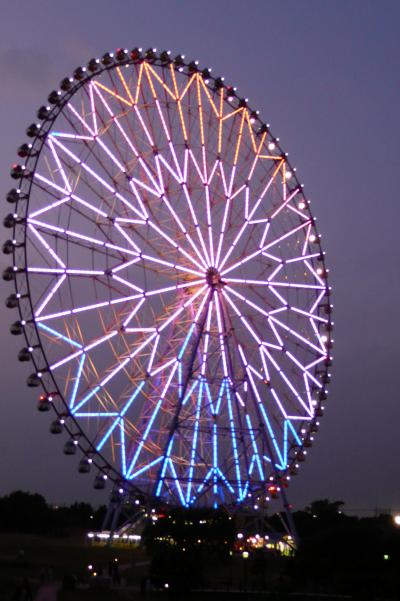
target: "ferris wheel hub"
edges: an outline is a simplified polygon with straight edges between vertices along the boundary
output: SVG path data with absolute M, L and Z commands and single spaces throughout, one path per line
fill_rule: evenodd
M 218 288 L 222 286 L 223 284 L 222 280 L 221 275 L 218 270 L 214 267 L 211 267 L 207 270 L 206 275 L 206 280 L 208 285 L 213 288 Z

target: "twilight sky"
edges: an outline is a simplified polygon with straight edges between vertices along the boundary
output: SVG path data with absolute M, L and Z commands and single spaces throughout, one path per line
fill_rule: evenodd
M 149 0 L 145 3 L 123 0 L 70 1 L 64 2 L 16 0 L 3 7 L 0 28 L 1 135 L 0 154 L 0 187 L 3 197 L 12 185 L 8 167 L 16 160 L 16 149 L 25 139 L 25 129 L 35 118 L 36 111 L 59 81 L 89 59 L 119 47 L 150 46 L 184 53 L 237 87 L 277 135 L 304 185 L 322 236 L 334 293 L 335 346 L 329 402 L 316 443 L 288 493 L 296 507 L 318 498 L 344 499 L 347 510 L 385 508 L 400 511 L 400 481 L 398 425 L 400 421 L 400 399 L 398 390 L 400 279 L 399 268 L 398 141 L 400 137 L 400 59 L 398 30 L 400 4 L 394 0 L 315 1 L 225 0 Z M 9 325 L 18 315 L 3 306 L 0 313 L 1 336 L 0 355 L 3 378 L 0 431 L 0 495 L 17 488 L 40 492 L 55 502 L 87 501 L 104 502 L 107 496 L 92 489 L 92 477 L 81 476 L 76 469 L 77 459 L 63 456 L 63 441 L 48 434 L 49 418 L 36 412 L 37 393 L 23 385 L 30 370 L 15 357 L 23 341 L 8 334 Z M 1 299 L 13 290 L 1 280 Z M 9 258 L 1 254 L 1 270 L 8 264 Z M 9 211 L 3 200 L 3 214 Z

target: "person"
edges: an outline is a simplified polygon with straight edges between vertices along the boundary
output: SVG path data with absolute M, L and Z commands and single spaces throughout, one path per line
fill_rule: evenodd
M 112 582 L 114 586 L 119 586 L 121 582 L 120 574 L 119 570 L 119 566 L 118 562 L 113 562 L 112 571 Z
M 25 578 L 22 585 L 22 599 L 25 601 L 33 601 L 33 596 L 31 586 L 29 580 Z

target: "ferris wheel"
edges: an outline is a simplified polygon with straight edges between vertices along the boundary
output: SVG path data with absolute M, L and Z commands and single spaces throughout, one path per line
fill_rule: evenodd
M 298 469 L 314 439 L 324 407 L 331 360 L 331 304 L 324 255 L 309 204 L 288 157 L 257 112 L 220 78 L 180 55 L 139 49 L 109 52 L 66 77 L 38 111 L 38 121 L 26 129 L 31 142 L 23 144 L 17 152 L 26 162 L 12 166 L 11 176 L 19 183 L 6 197 L 14 207 L 3 223 L 13 232 L 2 248 L 13 260 L 2 276 L 16 287 L 5 303 L 20 312 L 10 331 L 25 336 L 26 344 L 17 357 L 34 365 L 26 384 L 43 389 L 38 404 L 39 411 L 55 410 L 50 432 L 68 434 L 63 452 L 73 455 L 80 451 L 79 472 L 93 472 L 95 488 L 103 488 L 108 477 L 117 487 L 174 505 L 190 506 L 251 505 L 277 495 Z

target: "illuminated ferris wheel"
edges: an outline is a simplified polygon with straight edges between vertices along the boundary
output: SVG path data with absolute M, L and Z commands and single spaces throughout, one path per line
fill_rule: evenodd
M 63 451 L 68 455 L 80 450 L 79 472 L 95 471 L 95 488 L 103 488 L 108 477 L 121 489 L 174 505 L 203 506 L 250 504 L 275 496 L 297 470 L 311 445 L 326 398 L 331 344 L 331 304 L 324 255 L 309 205 L 293 168 L 268 127 L 231 86 L 182 56 L 137 49 L 105 54 L 67 77 L 38 112 L 39 121 L 28 128 L 31 143 L 22 145 L 17 153 L 26 163 L 13 166 L 11 176 L 19 182 L 6 198 L 15 207 L 3 222 L 13 233 L 2 249 L 14 259 L 2 276 L 14 283 L 15 291 L 7 300 L 7 306 L 19 309 L 19 318 L 11 327 L 12 334 L 23 334 L 27 342 L 18 359 L 33 362 L 34 370 L 27 383 L 42 388 L 38 409 L 56 411 L 50 432 L 69 434 Z

